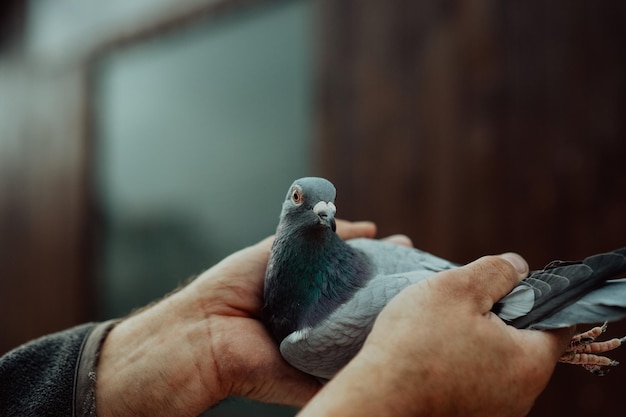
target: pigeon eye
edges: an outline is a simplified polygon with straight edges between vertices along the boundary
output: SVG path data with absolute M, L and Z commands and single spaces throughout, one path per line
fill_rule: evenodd
M 292 201 L 295 205 L 301 205 L 303 201 L 303 196 L 301 190 L 297 189 L 294 189 L 294 190 L 291 197 Z

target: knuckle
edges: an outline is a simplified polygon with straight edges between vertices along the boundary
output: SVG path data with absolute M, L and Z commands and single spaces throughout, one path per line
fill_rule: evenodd
M 507 261 L 497 256 L 490 255 L 492 256 L 486 256 L 480 259 L 482 267 L 484 268 L 484 272 L 489 275 L 493 275 L 495 270 L 497 275 L 501 275 L 507 277 L 516 277 L 517 273 L 512 265 Z

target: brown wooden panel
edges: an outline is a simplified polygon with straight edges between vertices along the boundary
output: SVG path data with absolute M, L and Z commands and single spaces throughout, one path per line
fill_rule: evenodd
M 0 95 L 9 99 L 1 101 L 0 122 L 4 132 L 0 145 L 0 256 L 1 277 L 0 284 L 0 353 L 32 338 L 76 324 L 87 319 L 91 302 L 89 278 L 85 274 L 87 249 L 84 230 L 86 212 L 83 119 L 83 89 L 81 73 L 70 71 L 59 74 L 35 71 L 15 61 L 15 67 L 2 67 Z
M 626 245 L 626 118 L 626 56 L 623 52 L 626 30 L 622 22 L 626 8 L 620 1 L 593 2 L 578 0 L 563 4 L 559 2 L 442 1 L 320 1 L 320 39 L 318 108 L 319 116 L 319 172 L 331 178 L 338 187 L 338 216 L 377 221 L 382 234 L 407 232 L 419 247 L 462 263 L 486 254 L 514 250 L 524 255 L 535 268 L 555 258 L 573 259 Z M 531 416 L 614 413 L 621 408 L 620 386 L 626 378 L 626 368 L 618 369 L 602 380 L 580 370 L 561 366 Z M 626 334 L 626 322 L 610 327 L 611 336 Z M 624 362 L 626 349 L 612 355 Z

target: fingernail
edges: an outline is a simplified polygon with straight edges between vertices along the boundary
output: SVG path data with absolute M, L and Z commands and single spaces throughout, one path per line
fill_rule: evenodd
M 509 262 L 515 269 L 519 274 L 526 274 L 529 269 L 527 262 L 518 254 L 512 252 L 508 252 L 500 255 L 501 258 Z

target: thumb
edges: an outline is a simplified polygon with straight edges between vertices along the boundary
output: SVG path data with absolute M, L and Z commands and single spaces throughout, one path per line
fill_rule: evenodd
M 465 290 L 468 298 L 474 299 L 479 305 L 480 311 L 485 313 L 491 310 L 495 303 L 510 292 L 521 280 L 527 276 L 529 268 L 527 263 L 520 255 L 513 253 L 504 253 L 506 254 L 491 256 L 486 256 L 459 268 L 451 270 L 458 274 L 459 279 L 462 283 L 462 277 L 471 277 L 471 282 L 467 283 Z

